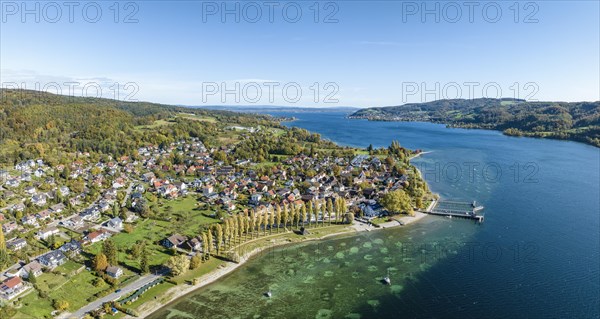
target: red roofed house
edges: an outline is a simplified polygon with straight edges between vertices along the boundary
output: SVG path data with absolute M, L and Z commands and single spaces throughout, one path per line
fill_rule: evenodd
M 23 283 L 20 277 L 16 276 L 15 277 L 9 278 L 3 281 L 0 285 L 0 293 L 2 297 L 8 300 L 12 299 L 16 296 L 21 292 L 27 288 Z

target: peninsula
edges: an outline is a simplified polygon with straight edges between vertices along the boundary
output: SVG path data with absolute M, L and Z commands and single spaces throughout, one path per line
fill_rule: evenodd
M 421 121 L 446 124 L 453 127 L 490 129 L 503 131 L 506 135 L 572 140 L 589 144 L 600 147 L 600 101 L 592 102 L 531 102 L 519 99 L 505 98 L 501 99 L 479 98 L 477 99 L 458 99 L 440 100 L 423 103 L 412 103 L 396 106 L 365 108 L 352 113 L 348 118 L 384 121 Z

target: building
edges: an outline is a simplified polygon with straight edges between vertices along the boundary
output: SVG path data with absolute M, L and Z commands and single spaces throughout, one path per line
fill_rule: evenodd
M 111 277 L 117 279 L 123 274 L 123 270 L 119 267 L 115 266 L 108 266 L 106 270 L 106 274 Z
M 4 280 L 0 285 L 0 293 L 4 299 L 10 300 L 26 289 L 26 287 L 20 277 L 16 276 Z
M 107 227 L 118 229 L 124 228 L 123 227 L 123 222 L 120 217 L 116 217 L 111 219 L 107 222 Z
M 27 279 L 31 274 L 35 277 L 41 276 L 40 275 L 44 272 L 42 272 L 42 265 L 38 262 L 36 261 L 32 261 L 24 266 L 20 269 L 20 276 L 23 278 Z
M 6 235 L 7 234 L 17 229 L 18 227 L 18 226 L 16 222 L 10 222 L 2 225 L 3 231 Z
M 38 234 L 37 234 L 40 239 L 45 240 L 52 236 L 57 234 L 60 232 L 58 228 L 56 227 L 48 227 L 48 228 L 38 231 Z
M 62 245 L 59 249 L 61 251 L 65 254 L 71 256 L 78 254 L 81 252 L 81 243 L 73 239 L 73 240 Z
M 102 230 L 99 230 L 92 232 L 87 235 L 84 237 L 84 241 L 90 243 L 94 243 L 102 241 L 110 237 L 110 233 L 106 231 Z
M 165 239 L 160 243 L 165 247 L 168 248 L 179 247 L 179 246 L 187 241 L 186 237 L 179 234 L 175 234 Z
M 27 246 L 27 242 L 25 239 L 21 238 L 17 238 L 7 242 L 6 244 L 7 248 L 13 251 L 19 250 L 24 248 Z
M 60 265 L 64 264 L 67 260 L 66 256 L 59 250 L 55 250 L 41 256 L 38 258 L 38 262 L 42 265 L 47 268 L 52 269 Z

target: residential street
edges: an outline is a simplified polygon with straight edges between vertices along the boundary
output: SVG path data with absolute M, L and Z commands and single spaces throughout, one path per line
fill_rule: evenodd
M 66 313 L 62 314 L 57 318 L 82 318 L 86 313 L 98 308 L 102 306 L 103 303 L 116 300 L 128 295 L 133 292 L 137 290 L 143 286 L 161 277 L 161 275 L 150 274 L 142 277 L 136 281 L 123 288 L 117 293 L 112 293 L 93 302 L 83 307 L 74 313 Z

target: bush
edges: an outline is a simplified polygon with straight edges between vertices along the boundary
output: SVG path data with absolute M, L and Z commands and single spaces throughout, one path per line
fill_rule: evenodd
M 54 299 L 52 304 L 55 309 L 61 311 L 67 310 L 69 306 L 69 303 L 65 300 L 60 300 Z

